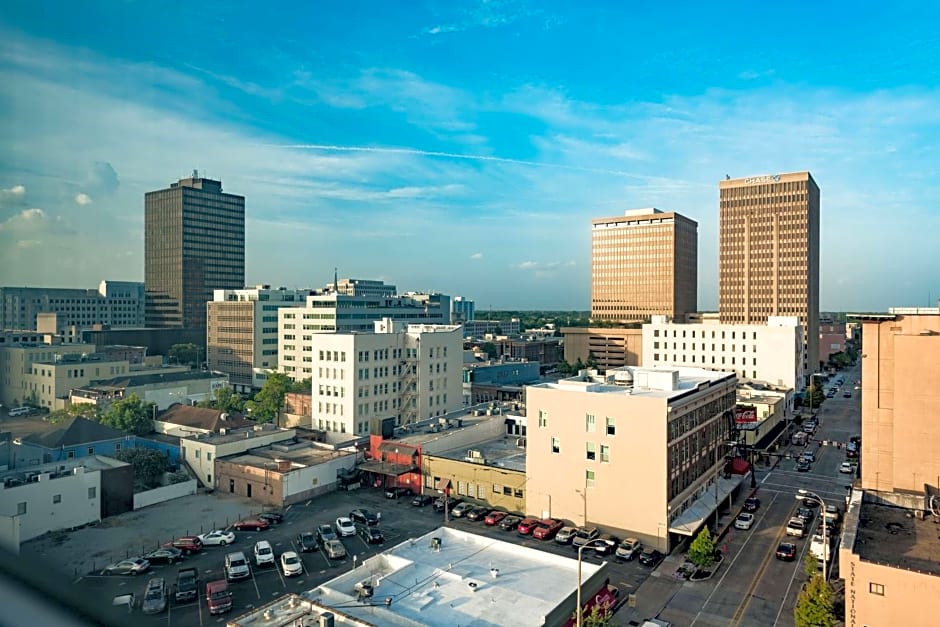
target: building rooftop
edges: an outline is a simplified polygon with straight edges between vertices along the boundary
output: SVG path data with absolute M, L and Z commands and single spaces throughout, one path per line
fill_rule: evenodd
M 8 471 L 0 473 L 0 485 L 4 488 L 10 488 L 45 479 L 55 479 L 62 476 L 68 476 L 84 472 L 92 472 L 127 466 L 128 464 L 108 457 L 98 456 L 88 456 L 77 459 L 70 459 Z M 81 469 L 77 473 L 75 469 Z
M 418 538 L 408 540 L 384 552 L 365 560 L 354 569 L 320 585 L 306 594 L 316 602 L 375 625 L 434 626 L 472 625 L 481 627 L 511 624 L 518 626 L 543 624 L 545 618 L 575 593 L 578 566 L 575 559 L 449 528 L 442 527 Z M 588 580 L 607 566 L 582 563 L 582 581 Z
M 734 372 L 713 371 L 697 368 L 661 366 L 657 367 L 642 367 L 624 366 L 619 368 L 609 369 L 605 375 L 599 375 L 596 370 L 583 370 L 576 376 L 563 379 L 556 382 L 542 383 L 529 387 L 563 391 L 650 397 L 670 399 L 680 397 L 699 389 L 703 389 L 722 382 L 738 380 Z
M 229 429 L 252 428 L 258 423 L 249 420 L 240 414 L 229 414 L 216 409 L 185 405 L 176 403 L 172 405 L 157 416 L 156 420 L 178 426 L 207 431 L 216 432 L 223 428 Z
M 182 439 L 189 440 L 194 440 L 215 446 L 221 445 L 254 437 L 258 437 L 267 436 L 279 432 L 285 440 L 293 438 L 296 434 L 295 429 L 287 429 L 279 428 L 269 423 L 267 424 L 255 424 L 250 428 L 235 429 L 231 430 L 226 429 L 226 434 L 196 434 Z
M 439 417 L 434 417 L 395 429 L 394 440 L 413 445 L 421 445 L 437 439 L 457 429 L 466 429 L 485 424 L 493 420 L 503 423 L 510 412 L 516 413 L 520 411 L 517 403 L 484 403 L 459 409 Z
M 900 507 L 864 502 L 858 503 L 858 523 L 852 549 L 862 560 L 940 576 L 940 541 L 936 519 L 928 514 L 923 521 L 916 518 L 913 510 Z
M 482 465 L 499 467 L 524 472 L 526 468 L 526 448 L 519 445 L 519 440 L 524 440 L 524 437 L 507 435 L 482 442 L 456 448 L 439 453 L 435 453 L 435 456 L 458 460 L 473 461 Z M 473 451 L 480 456 L 472 456 L 468 451 Z
M 96 442 L 125 438 L 127 434 L 111 427 L 83 417 L 74 417 L 58 423 L 50 423 L 38 417 L 8 419 L 0 420 L 0 431 L 7 431 L 12 433 L 14 440 L 20 440 L 27 443 L 51 449 L 76 446 Z
M 335 450 L 331 447 L 319 446 L 311 442 L 303 441 L 298 443 L 286 442 L 252 449 L 247 453 L 223 458 L 226 462 L 282 472 L 289 472 L 294 470 L 324 463 L 336 458 L 356 454 L 350 450 Z M 279 467 L 278 462 L 285 464 Z
M 182 381 L 190 381 L 226 378 L 227 374 L 215 372 L 198 370 L 180 372 L 149 372 L 145 374 L 130 374 L 109 379 L 95 380 L 88 385 L 75 390 L 105 392 L 126 389 L 126 388 L 161 383 L 170 383 Z

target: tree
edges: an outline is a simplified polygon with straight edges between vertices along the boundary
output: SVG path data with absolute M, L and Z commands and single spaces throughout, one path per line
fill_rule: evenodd
M 144 403 L 135 393 L 126 398 L 115 402 L 100 416 L 99 422 L 120 430 L 138 435 L 143 435 L 151 432 L 153 428 L 152 420 L 154 403 Z
M 198 406 L 203 407 L 217 409 L 225 413 L 243 412 L 245 407 L 245 402 L 241 395 L 236 392 L 231 388 L 226 386 L 217 389 L 214 394 L 213 398 L 204 400 L 198 403 Z
M 253 418 L 261 422 L 268 422 L 278 417 L 284 404 L 285 397 L 292 384 L 290 378 L 283 373 L 269 372 L 262 388 L 255 396 L 254 400 L 245 403 Z
M 799 595 L 794 611 L 795 627 L 834 627 L 837 623 L 834 611 L 834 592 L 830 586 L 819 573 L 814 573 Z
M 199 360 L 202 351 L 194 343 L 187 343 L 183 344 L 174 344 L 168 352 L 167 356 L 170 361 L 177 364 L 190 365 L 195 368 L 199 367 Z
M 611 609 L 607 604 L 601 605 L 594 605 L 590 610 L 582 609 L 582 625 L 585 627 L 609 627 L 612 623 L 612 614 Z M 576 613 L 572 612 L 572 620 L 576 620 Z
M 92 420 L 99 421 L 99 405 L 88 403 L 76 403 L 70 405 L 63 409 L 56 410 L 51 412 L 45 416 L 44 421 L 55 424 L 76 417 L 83 417 Z
M 821 386 L 817 386 L 815 383 L 808 386 L 806 392 L 806 404 L 813 408 L 818 408 L 825 400 L 825 394 Z
M 496 359 L 498 356 L 498 351 L 494 343 L 490 342 L 485 342 L 481 347 L 483 351 L 487 354 L 490 359 Z
M 806 573 L 807 579 L 810 579 L 819 572 L 819 564 L 817 559 L 811 552 L 806 552 L 804 559 L 804 572 Z
M 706 569 L 713 565 L 715 561 L 715 543 L 707 526 L 703 528 L 690 545 L 688 553 L 688 558 L 698 569 Z
M 311 384 L 312 386 L 312 378 L 307 378 L 300 381 L 296 381 L 292 382 L 290 387 L 289 392 L 298 393 L 303 393 L 310 394 L 312 391 Z
M 140 447 L 125 449 L 116 452 L 114 457 L 119 460 L 130 464 L 133 468 L 136 486 L 143 489 L 149 489 L 159 485 L 161 476 L 168 470 L 168 459 L 166 455 L 158 450 Z

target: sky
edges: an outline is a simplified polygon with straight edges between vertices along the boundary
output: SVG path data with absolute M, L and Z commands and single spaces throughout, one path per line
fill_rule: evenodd
M 718 183 L 722 178 L 810 170 L 821 189 L 821 309 L 880 312 L 891 306 L 924 306 L 940 300 L 940 5 L 918 2 L 663 3 L 488 0 L 293 2 L 253 3 L 230 1 L 177 2 L 5 0 L 0 25 L 0 285 L 96 286 L 101 279 L 143 280 L 143 196 L 193 172 L 222 180 L 225 191 L 246 196 L 246 282 L 292 287 L 321 287 L 339 276 L 385 280 L 404 290 L 433 290 L 474 299 L 478 309 L 590 309 L 590 220 L 644 207 L 680 212 L 699 224 L 699 310 L 718 309 Z

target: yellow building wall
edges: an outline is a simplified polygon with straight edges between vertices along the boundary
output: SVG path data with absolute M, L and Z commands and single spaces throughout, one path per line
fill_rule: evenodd
M 440 479 L 449 479 L 451 483 L 450 497 L 477 502 L 518 514 L 526 513 L 525 472 L 447 458 L 424 455 L 424 476 L 425 492 L 436 491 Z M 469 494 L 472 488 L 473 496 Z

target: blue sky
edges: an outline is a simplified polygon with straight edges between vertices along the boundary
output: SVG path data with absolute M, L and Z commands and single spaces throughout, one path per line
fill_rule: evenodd
M 94 286 L 101 278 L 143 280 L 143 194 L 189 174 L 194 168 L 247 198 L 247 281 L 299 287 L 324 285 L 338 266 L 341 276 L 384 279 L 404 289 L 433 290 L 474 298 L 479 308 L 589 309 L 590 220 L 642 206 L 678 211 L 699 222 L 699 308 L 717 309 L 718 182 L 721 178 L 810 169 L 822 190 L 821 307 L 825 310 L 876 310 L 940 299 L 940 183 L 937 148 L 940 137 L 940 9 L 926 3 L 669 3 L 473 1 L 407 2 L 274 2 L 265 4 L 233 2 L 62 2 L 6 0 L 0 29 L 0 285 Z

